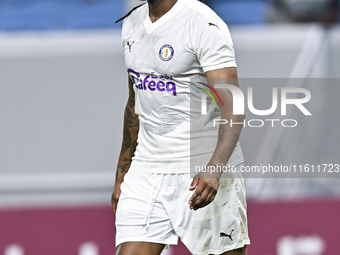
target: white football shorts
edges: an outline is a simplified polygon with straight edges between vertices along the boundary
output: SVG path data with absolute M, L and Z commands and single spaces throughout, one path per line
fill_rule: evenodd
M 152 173 L 134 170 L 127 173 L 121 186 L 121 192 L 116 215 L 116 246 L 125 242 L 149 242 L 170 245 L 178 244 L 178 236 L 193 255 L 219 254 L 242 247 L 250 243 L 247 225 L 245 188 L 243 178 L 221 178 L 218 192 L 213 202 L 205 207 L 197 210 L 190 210 L 188 202 L 194 191 L 189 190 L 192 180 L 189 173 L 166 174 Z

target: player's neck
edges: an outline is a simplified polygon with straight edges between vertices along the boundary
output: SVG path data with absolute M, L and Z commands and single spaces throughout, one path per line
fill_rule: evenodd
M 154 22 L 156 21 L 166 13 L 174 6 L 177 1 L 178 0 L 148 0 L 149 10 L 149 15 L 152 22 Z

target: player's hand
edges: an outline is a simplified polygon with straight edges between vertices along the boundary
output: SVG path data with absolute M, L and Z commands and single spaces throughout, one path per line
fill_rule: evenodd
M 116 181 L 113 192 L 111 196 L 111 200 L 112 208 L 114 215 L 116 215 L 116 211 L 118 202 L 121 192 L 120 188 L 121 184 L 121 183 Z
M 195 191 L 189 201 L 190 209 L 197 210 L 204 207 L 209 204 L 213 201 L 217 193 L 219 187 L 220 181 L 220 175 L 210 176 L 206 178 L 208 176 L 203 176 L 201 172 L 194 177 L 190 187 L 189 190 L 193 191 L 194 189 Z

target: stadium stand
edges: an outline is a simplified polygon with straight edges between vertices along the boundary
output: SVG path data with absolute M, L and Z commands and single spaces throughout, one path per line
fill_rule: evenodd
M 218 1 L 214 0 L 216 1 L 211 1 L 210 7 L 229 25 L 258 25 L 266 23 L 266 12 L 270 4 L 267 0 L 236 0 Z
M 62 5 L 56 2 L 55 3 L 51 2 L 43 1 L 33 1 L 29 4 L 25 3 L 20 3 L 20 1 L 16 1 L 15 0 L 16 4 L 3 5 L 0 21 L 1 23 L 1 29 L 6 31 L 29 30 L 50 30 L 59 29 L 63 27 L 65 22 L 65 5 Z
M 109 0 L 101 1 L 94 1 L 83 4 L 79 6 L 72 6 L 68 16 L 67 23 L 67 28 L 76 29 L 88 29 L 109 28 L 120 27 L 120 24 L 116 25 L 114 22 L 124 15 L 125 10 L 124 1 Z
M 132 4 L 138 4 L 139 0 L 36 0 L 0 0 L 0 30 L 5 31 L 38 30 L 62 30 L 69 29 L 73 30 L 84 29 L 93 29 L 120 28 L 122 24 L 115 24 L 115 21 L 124 15 Z M 229 26 L 238 25 L 262 25 L 268 23 L 268 13 L 278 0 L 206 0 L 206 2 Z
M 0 0 L 0 29 L 6 31 L 35 30 L 50 30 L 73 29 L 86 29 L 119 28 L 120 24 L 114 24 L 115 20 L 119 19 L 126 12 L 125 1 L 117 0 L 48 0 Z M 238 24 L 265 24 L 265 11 L 268 5 L 267 0 L 246 0 L 218 1 L 211 1 L 211 7 L 224 19 L 231 25 Z
M 340 8 L 340 0 L 298 0 L 293 1 L 289 0 L 272 0 L 272 5 L 268 13 L 268 21 L 271 23 L 303 22 L 318 22 L 330 24 L 335 23 L 339 21 Z
M 0 0 L 0 29 L 6 31 L 31 30 L 50 30 L 73 29 L 88 29 L 113 28 L 121 26 L 114 23 L 119 18 L 125 14 L 125 2 L 118 0 L 49 0 L 51 1 L 43 0 Z

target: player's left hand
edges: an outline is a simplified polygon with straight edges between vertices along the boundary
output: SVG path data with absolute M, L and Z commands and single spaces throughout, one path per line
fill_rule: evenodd
M 206 179 L 204 175 L 203 177 L 201 172 L 194 177 L 190 187 L 189 190 L 193 191 L 194 189 L 195 191 L 194 193 L 191 197 L 189 201 L 190 209 L 197 210 L 204 207 L 209 204 L 213 201 L 217 193 L 219 187 L 220 181 L 220 176 L 208 176 L 210 177 Z

